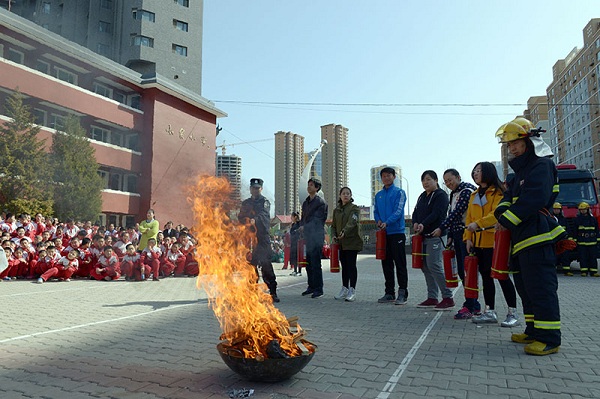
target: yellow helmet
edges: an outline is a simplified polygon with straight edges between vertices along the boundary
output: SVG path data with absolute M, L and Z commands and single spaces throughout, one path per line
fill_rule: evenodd
M 578 206 L 578 209 L 581 210 L 588 209 L 590 208 L 589 204 L 585 202 L 581 202 Z
M 530 136 L 535 127 L 532 122 L 523 117 L 519 117 L 514 119 L 514 120 L 503 125 L 498 129 L 495 135 L 498 139 L 500 143 L 507 143 L 518 139 L 522 139 Z
M 553 209 L 562 209 L 562 205 L 558 202 L 555 202 L 553 205 Z

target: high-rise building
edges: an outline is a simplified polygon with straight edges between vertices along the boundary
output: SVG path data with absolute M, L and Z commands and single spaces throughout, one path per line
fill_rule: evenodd
M 553 80 L 547 89 L 548 105 L 549 134 L 551 138 L 551 147 L 555 155 L 555 162 L 559 164 L 566 163 L 575 165 L 579 168 L 592 170 L 596 178 L 600 177 L 600 155 L 598 151 L 600 147 L 600 98 L 598 90 L 600 83 L 600 18 L 594 18 L 583 28 L 583 35 L 584 43 L 583 48 L 574 48 L 565 59 L 558 60 L 553 67 Z
M 10 11 L 97 53 L 138 72 L 148 81 L 158 77 L 171 80 L 197 94 L 201 94 L 202 67 L 203 0 L 172 0 L 166 1 L 144 0 L 107 0 L 85 1 L 43 0 L 14 0 L 0 3 L 3 8 L 10 7 Z
M 235 155 L 217 155 L 216 160 L 216 177 L 226 177 L 232 186 L 231 201 L 239 204 L 241 203 L 241 190 L 242 184 L 241 180 L 242 170 L 242 158 Z
M 311 167 L 309 178 L 316 178 L 322 181 L 322 151 L 314 150 L 304 154 L 304 164 L 307 165 L 309 160 L 314 154 L 314 153 L 318 151 L 317 155 Z
M 375 200 L 375 196 L 384 186 L 381 180 L 380 174 L 382 169 L 386 167 L 390 167 L 394 169 L 396 173 L 394 184 L 402 188 L 406 191 L 408 196 L 408 188 L 404 188 L 402 182 L 402 170 L 400 166 L 396 165 L 387 165 L 383 165 L 377 166 L 372 167 L 370 171 L 371 189 L 371 218 L 373 218 L 373 213 Z M 405 213 L 409 214 L 410 212 L 409 204 L 407 202 L 405 210 Z
M 299 211 L 301 207 L 299 196 L 299 184 L 304 166 L 304 137 L 294 133 L 280 131 L 275 134 L 275 215 L 289 215 L 295 211 Z
M 338 200 L 341 188 L 348 185 L 348 152 L 347 148 L 348 136 L 348 128 L 341 125 L 333 124 L 321 126 L 321 139 L 327 141 L 322 150 L 322 189 L 324 198 L 328 205 L 328 217 L 331 217 Z

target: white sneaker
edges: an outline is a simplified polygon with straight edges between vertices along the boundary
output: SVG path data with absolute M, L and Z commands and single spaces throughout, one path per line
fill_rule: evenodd
M 496 323 L 498 322 L 496 313 L 494 310 L 490 310 L 486 305 L 486 310 L 480 315 L 472 318 L 472 322 L 476 324 L 489 324 Z
M 37 279 L 37 284 L 43 284 L 44 282 L 44 281 L 41 277 Z
M 516 309 L 514 308 L 509 308 L 509 311 L 507 315 L 505 320 L 501 323 L 501 327 L 510 327 L 519 326 L 520 324 L 516 314 Z
M 355 289 L 356 288 L 350 287 L 348 291 L 347 295 L 345 299 L 345 301 L 351 302 L 355 301 Z
M 349 289 L 346 287 L 342 287 L 338 295 L 334 296 L 335 299 L 345 299 L 347 296 L 349 292 Z

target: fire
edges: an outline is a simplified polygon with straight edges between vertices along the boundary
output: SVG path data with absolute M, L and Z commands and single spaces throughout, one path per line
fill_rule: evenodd
M 209 304 L 218 320 L 223 333 L 221 337 L 232 345 L 240 343 L 246 358 L 268 358 L 267 345 L 276 339 L 288 356 L 299 356 L 302 352 L 294 342 L 294 336 L 290 330 L 290 323 L 280 311 L 273 306 L 271 297 L 266 291 L 266 285 L 262 282 L 258 285 L 254 267 L 246 261 L 250 241 L 254 238 L 249 229 L 231 220 L 228 215 L 230 208 L 228 203 L 231 187 L 226 179 L 207 176 L 202 176 L 191 189 L 190 201 L 193 207 L 195 236 L 198 241 L 198 260 L 200 271 L 196 286 L 205 290 L 209 298 Z

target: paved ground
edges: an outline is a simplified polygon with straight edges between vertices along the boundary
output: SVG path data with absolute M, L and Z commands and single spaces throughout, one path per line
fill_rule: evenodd
M 525 355 L 522 346 L 509 341 L 511 330 L 494 325 L 479 327 L 469 321 L 453 321 L 453 312 L 435 312 L 416 308 L 415 304 L 425 299 L 425 284 L 420 270 L 410 270 L 409 301 L 405 306 L 375 303 L 383 293 L 383 279 L 379 262 L 372 256 L 359 256 L 358 300 L 353 303 L 335 301 L 332 296 L 340 289 L 340 275 L 328 273 L 328 262 L 324 261 L 326 295 L 318 300 L 300 296 L 305 287 L 305 277 L 290 277 L 287 270 L 277 270 L 281 303 L 277 305 L 288 317 L 298 316 L 311 341 L 318 345 L 318 351 L 305 369 L 287 381 L 267 384 L 245 381 L 226 367 L 215 349 L 220 333 L 218 324 L 207 304 L 205 293 L 195 288 L 195 279 L 184 278 L 142 283 L 77 281 L 39 285 L 26 281 L 0 283 L 0 299 L 3 311 L 0 328 L 0 398 L 225 398 L 244 389 L 254 389 L 253 398 L 450 398 L 596 398 L 600 397 L 600 330 L 598 302 L 600 279 L 576 277 L 560 277 L 560 287 L 563 333 L 563 345 L 559 353 L 544 358 Z M 504 316 L 506 308 L 498 289 L 497 298 L 499 315 Z M 462 300 L 462 289 L 457 289 L 457 302 Z

